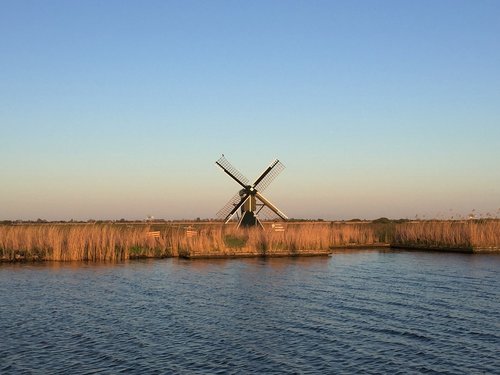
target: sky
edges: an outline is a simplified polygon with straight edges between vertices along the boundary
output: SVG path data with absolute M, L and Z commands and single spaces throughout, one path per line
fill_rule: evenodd
M 477 215 L 500 215 L 500 2 L 495 0 L 349 1 L 188 1 L 52 1 L 0 0 L 0 220 L 32 219 L 63 220 L 163 218 L 168 219 L 212 218 L 240 188 L 214 163 L 222 154 L 252 181 L 277 157 L 286 167 L 264 194 L 289 217 L 314 219 L 437 218 L 465 216 L 474 210 Z

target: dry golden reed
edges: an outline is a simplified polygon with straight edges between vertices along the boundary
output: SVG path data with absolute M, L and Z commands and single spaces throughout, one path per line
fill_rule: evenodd
M 247 253 L 264 254 L 268 251 L 280 250 L 284 251 L 317 250 L 356 244 L 372 244 L 377 241 L 371 226 L 366 225 L 318 224 L 290 224 L 284 232 L 275 232 L 268 223 L 265 230 L 255 229 L 236 230 L 233 225 L 224 226 L 220 224 L 198 224 L 191 228 L 193 236 L 188 236 L 185 225 L 159 225 L 152 229 L 149 225 L 68 225 L 53 225 L 49 224 L 29 225 L 0 226 L 0 259 L 6 261 L 20 260 L 87 261 L 108 261 L 123 260 L 136 257 L 161 257 L 190 255 L 196 253 L 210 252 L 211 254 L 232 255 L 239 249 L 244 249 Z M 147 235 L 150 230 L 160 231 L 159 239 Z
M 467 249 L 477 248 L 496 249 L 500 248 L 500 220 L 490 220 L 483 222 L 476 221 L 464 222 L 440 221 L 414 222 L 401 224 L 349 223 L 292 223 L 284 224 L 284 232 L 276 231 L 266 222 L 264 230 L 254 228 L 237 230 L 234 225 L 223 225 L 219 223 L 197 223 L 188 227 L 184 224 L 154 224 L 150 225 L 110 224 L 82 224 L 0 225 L 0 261 L 42 260 L 63 261 L 114 261 L 142 257 L 198 256 L 277 255 L 291 255 L 351 246 L 368 246 L 380 243 L 390 243 L 395 246 L 405 246 L 427 248 L 444 248 Z M 149 231 L 159 231 L 159 237 L 148 236 Z
M 132 250 L 136 247 L 151 249 L 151 239 L 146 236 L 147 228 L 122 228 L 117 226 L 103 225 L 21 225 L 19 226 L 0 226 L 0 256 L 2 260 L 44 260 L 65 261 L 84 260 L 95 261 L 128 259 Z
M 500 220 L 472 220 L 470 221 L 430 221 L 400 224 L 396 226 L 392 243 L 396 246 L 410 246 L 428 248 L 472 249 L 494 249 L 500 247 Z
M 275 231 L 269 224 L 265 224 L 265 230 L 257 228 L 237 229 L 233 226 L 212 225 L 208 226 L 200 225 L 196 236 L 191 237 L 183 236 L 177 238 L 175 250 L 181 255 L 202 256 L 207 253 L 223 256 L 240 255 L 281 255 L 286 254 L 293 255 L 298 253 L 305 254 L 309 251 L 320 250 L 327 250 L 337 247 L 342 247 L 354 245 L 372 245 L 378 242 L 373 229 L 370 225 L 307 223 L 288 224 L 283 232 Z

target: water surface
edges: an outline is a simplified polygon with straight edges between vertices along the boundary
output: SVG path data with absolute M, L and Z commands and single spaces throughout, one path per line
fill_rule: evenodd
M 199 373 L 428 373 L 470 374 L 498 373 L 500 338 L 500 256 L 380 251 L 355 251 L 335 254 L 331 257 L 303 258 L 202 260 L 190 261 L 175 259 L 130 262 L 114 264 L 57 263 L 0 265 L 0 373 L 174 373 L 186 374 Z

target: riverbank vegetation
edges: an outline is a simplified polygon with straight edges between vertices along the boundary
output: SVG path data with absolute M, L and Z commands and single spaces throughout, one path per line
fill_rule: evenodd
M 264 230 L 254 229 L 237 230 L 234 225 L 223 226 L 220 222 L 161 223 L 68 224 L 41 223 L 0 225 L 0 261 L 35 261 L 40 260 L 63 261 L 112 261 L 146 257 L 208 256 L 269 255 L 300 255 L 309 251 L 330 251 L 336 248 L 381 246 L 390 244 L 396 247 L 463 249 L 483 249 L 498 250 L 500 246 L 500 220 L 455 221 L 377 222 L 314 222 L 266 223 Z
M 454 221 L 424 221 L 400 224 L 395 227 L 393 238 L 391 244 L 395 247 L 404 247 L 430 249 L 446 249 L 488 251 L 500 251 L 500 220 L 493 219 L 489 220 L 482 220 Z

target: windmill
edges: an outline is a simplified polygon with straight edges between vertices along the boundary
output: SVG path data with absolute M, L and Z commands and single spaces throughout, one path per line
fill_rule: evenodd
M 241 226 L 246 227 L 258 225 L 263 226 L 258 217 L 259 213 L 264 213 L 267 209 L 272 214 L 276 215 L 283 220 L 288 220 L 287 216 L 283 213 L 266 198 L 260 193 L 266 189 L 269 185 L 285 167 L 279 160 L 273 161 L 254 183 L 250 186 L 249 180 L 230 164 L 228 160 L 223 156 L 215 162 L 219 167 L 242 187 L 217 214 L 218 217 L 223 219 L 227 224 L 240 208 L 241 210 L 241 216 L 238 222 L 238 228 Z

